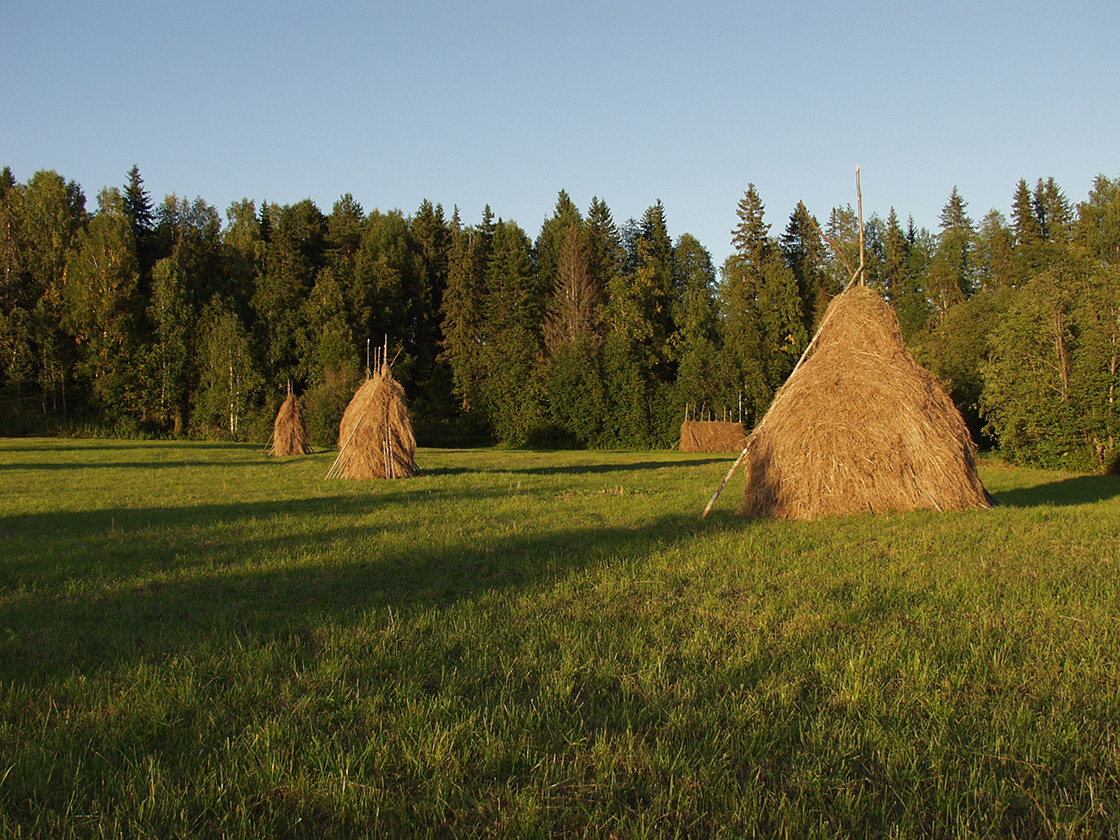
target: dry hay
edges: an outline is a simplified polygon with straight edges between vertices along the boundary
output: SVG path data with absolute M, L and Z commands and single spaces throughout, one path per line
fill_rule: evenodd
M 747 481 L 740 514 L 793 519 L 811 519 L 828 515 L 917 509 L 958 510 L 990 507 L 992 501 L 977 475 L 974 444 L 957 408 L 929 372 L 916 363 L 905 348 L 895 311 L 874 292 L 856 284 L 830 303 L 810 354 L 777 393 L 764 418 L 748 439 L 743 458 Z
M 744 448 L 746 439 L 745 431 L 742 423 L 727 421 L 706 421 L 686 420 L 682 423 L 680 435 L 680 452 L 738 452 Z
M 380 373 L 373 374 L 357 391 L 345 411 L 340 424 L 339 441 L 339 455 L 328 476 L 356 479 L 377 478 L 389 479 L 413 476 L 416 472 L 414 439 L 410 414 L 407 407 L 404 388 L 393 378 L 386 365 Z
M 294 394 L 289 393 L 279 409 L 275 418 L 270 455 L 279 457 L 293 455 L 305 455 L 313 452 L 309 442 L 308 433 L 301 406 Z

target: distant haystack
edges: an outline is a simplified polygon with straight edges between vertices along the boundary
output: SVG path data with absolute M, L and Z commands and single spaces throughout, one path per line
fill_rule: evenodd
M 339 454 L 327 477 L 359 479 L 377 478 L 386 479 L 410 477 L 416 473 L 415 445 L 410 414 L 407 407 L 404 389 L 392 376 L 387 365 L 382 365 L 379 372 L 372 375 L 355 393 L 341 420 L 339 436 Z
M 681 426 L 679 447 L 681 452 L 739 452 L 745 447 L 746 436 L 743 424 L 738 422 L 724 421 L 707 421 L 685 420 Z
M 280 457 L 292 455 L 305 455 L 313 452 L 309 442 L 307 428 L 300 403 L 293 393 L 289 392 L 275 418 L 270 455 Z
M 747 480 L 740 514 L 793 519 L 811 519 L 827 515 L 919 509 L 956 510 L 991 507 L 991 499 L 977 475 L 974 444 L 958 410 L 931 374 L 916 363 L 905 348 L 895 311 L 871 290 L 857 283 L 831 301 L 810 353 L 777 393 L 765 416 L 748 438 L 742 458 Z

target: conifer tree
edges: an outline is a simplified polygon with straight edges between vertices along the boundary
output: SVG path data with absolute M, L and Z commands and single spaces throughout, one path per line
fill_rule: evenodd
M 538 389 L 541 385 L 535 375 L 541 344 L 541 312 L 532 269 L 530 240 L 516 223 L 499 221 L 495 229 L 485 273 L 485 295 L 483 307 L 486 333 L 480 361 L 483 374 L 480 393 L 488 418 L 498 439 L 510 443 L 524 443 L 539 426 L 543 409 L 543 394 Z
M 975 232 L 972 222 L 966 211 L 967 205 L 955 186 L 939 217 L 941 230 L 929 275 L 930 285 L 929 290 L 935 309 L 942 315 L 954 304 L 967 299 L 973 294 L 975 286 L 975 272 L 972 257 L 972 251 Z
M 827 249 L 814 220 L 803 202 L 799 202 L 792 214 L 780 241 L 783 258 L 797 281 L 798 291 L 802 304 L 802 322 L 805 329 L 811 333 L 822 316 L 835 290 L 831 288 L 825 268 L 827 263 Z
M 976 236 L 976 266 L 979 291 L 983 291 L 1008 288 L 1013 284 L 1014 260 L 1014 236 L 1011 229 L 1002 213 L 993 208 L 982 220 Z
M 603 200 L 594 197 L 588 211 L 586 224 L 588 259 L 588 273 L 593 295 L 600 303 L 600 310 L 606 305 L 606 292 L 621 269 L 624 259 L 624 251 L 618 229 L 614 222 L 610 209 Z M 601 312 L 599 320 L 599 329 L 602 334 L 604 319 Z
M 462 411 L 469 412 L 478 407 L 482 378 L 482 350 L 486 343 L 486 326 L 484 316 L 486 289 L 486 272 L 496 228 L 491 208 L 486 205 L 480 225 L 454 231 L 449 258 L 448 281 L 441 310 L 443 342 L 440 360 L 451 368 L 452 386 Z
M 544 322 L 544 347 L 551 357 L 563 346 L 579 341 L 594 342 L 597 336 L 597 321 L 600 302 L 590 276 L 588 255 L 583 228 L 579 221 L 572 220 L 565 232 L 558 259 L 554 284 Z
M 403 349 L 399 364 L 400 379 L 416 409 L 435 417 L 446 417 L 453 409 L 453 404 L 446 393 L 449 373 L 437 364 L 441 339 L 440 326 L 442 301 L 448 280 L 449 257 L 452 239 L 450 223 L 446 220 L 442 206 L 425 200 L 410 221 L 409 226 L 414 253 L 414 269 L 403 276 L 408 324 L 400 339 Z

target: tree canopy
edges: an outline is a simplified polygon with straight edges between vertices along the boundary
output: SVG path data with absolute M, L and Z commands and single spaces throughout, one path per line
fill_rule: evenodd
M 729 238 L 735 252 L 717 269 L 703 243 L 688 233 L 670 234 L 669 209 L 657 200 L 638 218 L 619 223 L 599 196 L 582 212 L 563 189 L 534 240 L 518 223 L 485 209 L 475 223 L 426 200 L 413 211 L 366 209 L 347 192 L 326 213 L 309 199 L 285 206 L 243 198 L 225 210 L 172 195 L 153 202 L 135 165 L 118 186 L 103 188 L 92 213 L 80 186 L 52 171 L 37 171 L 21 183 L 6 166 L 0 174 L 0 430 L 5 433 L 83 428 L 113 434 L 263 437 L 288 387 L 305 394 L 310 427 L 327 443 L 375 348 L 388 344 L 395 372 L 409 395 L 422 443 L 464 439 L 571 446 L 672 446 L 684 414 L 757 422 L 805 347 L 830 299 L 844 286 L 864 234 L 867 282 L 896 308 L 909 347 L 944 382 L 980 440 L 1023 462 L 1103 471 L 1115 467 L 1120 344 L 1120 180 L 1100 175 L 1085 200 L 1073 204 L 1052 177 L 1010 184 L 1008 209 L 971 214 L 962 192 L 953 186 L 933 233 L 895 212 L 860 223 L 851 206 L 830 208 L 819 220 L 799 201 L 783 225 L 772 225 L 755 185 L 746 185 Z

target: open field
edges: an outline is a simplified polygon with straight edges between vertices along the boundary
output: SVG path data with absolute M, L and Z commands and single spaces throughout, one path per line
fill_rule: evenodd
M 419 450 L 420 477 L 394 482 L 323 481 L 335 453 L 267 460 L 258 445 L 0 439 L 0 837 L 262 837 L 454 836 L 733 837 L 1104 837 L 1120 830 L 1120 479 L 1020 470 L 986 459 L 980 475 L 1001 506 L 964 515 L 926 512 L 803 523 L 748 521 L 734 515 L 742 480 L 730 483 L 706 522 L 697 517 L 734 457 L 713 454 Z

